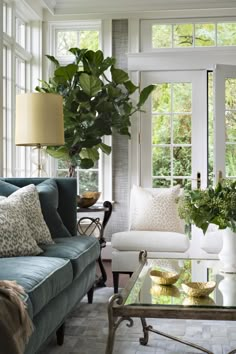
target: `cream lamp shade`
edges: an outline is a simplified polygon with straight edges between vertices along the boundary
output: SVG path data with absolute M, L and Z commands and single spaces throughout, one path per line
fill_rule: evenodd
M 16 111 L 15 134 L 15 144 L 23 146 L 56 146 L 64 144 L 64 130 L 63 107 L 63 100 L 62 95 L 50 93 L 28 93 L 24 94 L 16 95 Z

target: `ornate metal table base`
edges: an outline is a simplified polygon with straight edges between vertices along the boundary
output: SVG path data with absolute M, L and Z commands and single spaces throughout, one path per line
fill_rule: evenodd
M 123 304 L 123 297 L 119 294 L 114 294 L 109 301 L 108 310 L 109 330 L 106 350 L 106 354 L 112 354 L 114 345 L 115 335 L 116 330 L 123 321 L 127 321 L 127 327 L 132 327 L 134 322 L 133 323 L 133 319 L 127 316 L 117 317 L 113 316 L 113 305 L 118 306 Z M 153 329 L 153 326 L 147 325 L 146 318 L 140 317 L 144 336 L 139 339 L 140 345 L 147 345 L 149 338 L 149 331 L 181 343 L 201 351 L 208 354 L 214 354 L 214 353 L 201 346 L 197 345 L 193 343 L 179 338 L 157 330 Z M 227 354 L 231 354 L 236 353 L 236 350 L 234 350 Z
M 113 316 L 113 305 L 117 306 L 122 305 L 123 299 L 120 294 L 114 294 L 109 301 L 108 310 L 109 329 L 106 350 L 106 354 L 112 354 L 114 345 L 116 331 L 119 326 L 123 321 L 127 321 L 127 327 L 132 327 L 134 323 L 133 319 L 127 316 L 117 317 Z M 139 341 L 141 345 L 147 345 L 149 338 L 149 332 L 151 332 L 178 342 L 188 346 L 199 350 L 204 353 L 210 354 L 214 354 L 213 352 L 203 347 L 189 341 L 181 339 L 175 336 L 170 335 L 166 333 L 153 329 L 153 327 L 147 324 L 146 319 L 141 317 L 141 322 L 144 336 L 140 338 Z M 236 354 L 236 348 L 228 353 L 229 354 Z
M 92 212 L 93 213 L 103 212 L 104 214 L 103 220 L 104 221 L 100 222 L 100 218 L 96 218 L 87 216 L 79 219 L 77 223 L 77 228 L 80 234 L 83 234 L 89 236 L 93 234 L 96 229 L 99 234 L 98 238 L 99 240 L 101 251 L 106 245 L 106 241 L 104 237 L 104 231 L 112 213 L 112 205 L 109 201 L 105 201 L 102 207 L 96 207 L 96 206 L 88 208 L 78 208 L 76 212 L 80 213 L 84 212 L 88 213 Z M 95 283 L 95 287 L 105 287 L 106 285 L 107 276 L 106 271 L 104 267 L 100 253 L 98 260 L 98 264 L 101 272 L 101 276 L 96 279 Z M 83 229 L 83 222 L 88 221 L 88 225 Z

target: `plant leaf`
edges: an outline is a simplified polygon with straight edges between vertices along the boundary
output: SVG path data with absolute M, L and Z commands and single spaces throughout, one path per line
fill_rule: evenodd
M 111 153 L 111 147 L 109 145 L 102 143 L 101 143 L 97 145 L 102 151 L 104 153 L 108 155 Z
M 83 169 L 89 169 L 93 167 L 94 165 L 94 164 L 93 160 L 86 158 L 85 159 L 81 159 L 80 162 L 80 168 Z
M 91 97 L 96 96 L 99 91 L 100 91 L 102 86 L 101 84 L 101 80 L 98 78 L 94 76 L 86 74 L 87 73 L 83 73 L 80 75 L 80 79 L 79 79 L 81 87 L 85 93 Z
M 60 146 L 59 148 L 50 146 L 49 148 L 48 146 L 46 150 L 49 155 L 57 159 L 67 160 L 71 159 L 69 157 L 69 152 L 67 147 L 65 146 Z
M 57 78 L 62 79 L 62 81 L 72 80 L 74 76 L 77 71 L 77 65 L 75 64 L 67 64 L 69 65 L 58 67 L 54 72 L 56 80 Z
M 114 66 L 111 66 L 111 70 L 112 80 L 113 81 L 117 84 L 121 84 L 124 83 L 124 82 L 129 80 L 129 78 L 128 74 L 124 71 L 123 70 L 114 68 Z
M 79 154 L 82 159 L 90 159 L 95 162 L 96 161 L 99 159 L 99 153 L 96 147 L 92 147 L 94 148 L 83 148 Z
M 59 61 L 53 56 L 49 55 L 46 55 L 47 58 L 57 66 L 55 67 L 59 67 L 60 65 Z
M 139 87 L 133 84 L 131 80 L 124 82 L 124 86 L 125 86 L 129 93 L 129 94 L 133 94 Z
M 141 91 L 139 100 L 138 105 L 138 107 L 144 106 L 143 105 L 146 101 L 153 90 L 154 90 L 156 86 L 154 85 L 150 85 L 146 87 Z

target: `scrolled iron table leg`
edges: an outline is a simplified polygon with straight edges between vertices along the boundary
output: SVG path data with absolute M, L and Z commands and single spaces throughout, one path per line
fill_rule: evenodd
M 144 318 L 140 318 L 141 320 L 143 331 L 144 336 L 141 338 L 139 338 L 139 341 L 141 345 L 147 345 L 149 338 L 149 332 L 148 334 L 146 319 Z

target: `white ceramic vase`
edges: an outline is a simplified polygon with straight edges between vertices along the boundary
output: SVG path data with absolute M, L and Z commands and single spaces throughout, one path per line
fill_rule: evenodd
M 221 266 L 220 269 L 222 272 L 231 273 L 235 273 L 236 271 L 236 233 L 231 230 L 230 228 L 226 228 L 222 233 L 223 246 L 221 250 L 218 255 L 221 262 Z
M 220 282 L 218 287 L 223 297 L 223 306 L 235 306 L 236 304 L 236 274 L 232 274 L 226 273 L 223 275 L 223 279 Z

